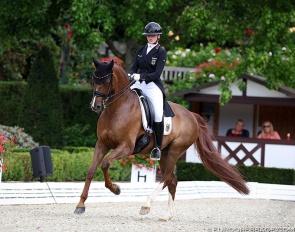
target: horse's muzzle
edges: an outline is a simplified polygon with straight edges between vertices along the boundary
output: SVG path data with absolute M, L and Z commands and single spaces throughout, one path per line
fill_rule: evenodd
M 102 108 L 102 103 L 101 102 L 97 103 L 96 104 L 95 99 L 93 99 L 90 104 L 90 106 L 91 110 L 99 114 L 102 110 L 103 106 Z

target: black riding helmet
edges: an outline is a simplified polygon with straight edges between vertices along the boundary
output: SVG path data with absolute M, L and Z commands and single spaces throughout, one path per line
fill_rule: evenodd
M 145 27 L 144 32 L 142 35 L 160 35 L 162 34 L 162 30 L 161 26 L 157 23 L 153 22 L 148 23 Z

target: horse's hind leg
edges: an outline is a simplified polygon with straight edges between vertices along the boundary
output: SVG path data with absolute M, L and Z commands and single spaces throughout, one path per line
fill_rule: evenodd
M 91 165 L 87 173 L 85 182 L 84 186 L 83 191 L 80 197 L 80 200 L 74 212 L 76 214 L 81 214 L 85 212 L 85 204 L 84 204 L 88 196 L 88 194 L 91 182 L 93 178 L 98 166 L 101 162 L 104 156 L 107 152 L 107 150 L 98 145 L 98 143 L 97 141 L 95 148 L 93 160 Z
M 164 182 L 160 182 L 160 183 L 156 189 L 147 197 L 147 199 L 142 207 L 140 211 L 140 214 L 144 215 L 150 212 L 151 205 L 162 190 L 165 186 L 168 186 L 169 193 L 169 197 L 167 213 L 162 217 L 159 219 L 166 221 L 172 218 L 173 216 L 173 206 L 175 195 L 177 183 L 177 179 L 172 172 L 170 179 Z M 168 148 L 167 148 L 163 150 L 162 149 L 162 154 L 160 162 L 160 168 L 162 173 L 165 173 L 166 168 L 166 164 L 168 161 Z
M 186 147 L 182 147 L 178 146 L 173 148 L 173 144 L 170 144 L 170 146 L 168 152 L 166 152 L 170 155 L 165 156 L 165 159 L 161 159 L 160 162 L 161 171 L 163 175 L 161 182 L 163 182 L 163 188 L 168 187 L 169 195 L 167 210 L 164 215 L 164 216 L 160 218 L 160 220 L 165 221 L 167 221 L 174 217 L 174 203 L 177 185 L 177 179 L 174 173 L 175 167 L 176 167 L 176 163 L 179 158 L 184 152 L 186 149 Z
M 168 199 L 168 203 L 167 210 L 163 217 L 160 218 L 161 221 L 167 221 L 174 217 L 174 203 L 176 191 L 177 185 L 177 179 L 174 174 L 173 172 L 172 175 L 171 181 L 169 181 L 168 188 L 169 194 Z

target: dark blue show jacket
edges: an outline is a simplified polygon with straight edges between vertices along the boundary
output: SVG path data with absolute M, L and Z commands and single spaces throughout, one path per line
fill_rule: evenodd
M 146 54 L 148 46 L 146 45 L 139 47 L 137 51 L 130 70 L 129 74 L 140 73 L 140 81 L 145 81 L 147 84 L 153 81 L 159 88 L 162 92 L 164 97 L 164 115 L 167 117 L 175 115 L 172 110 L 168 104 L 165 97 L 165 90 L 161 78 L 160 78 L 166 62 L 166 56 L 167 58 L 166 51 L 158 44 L 147 54 Z

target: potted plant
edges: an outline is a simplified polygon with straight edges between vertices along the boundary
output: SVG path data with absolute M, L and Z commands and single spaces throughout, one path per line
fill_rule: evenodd
M 154 160 L 151 160 L 149 156 L 140 154 L 136 154 L 138 155 L 130 155 L 126 157 L 122 160 L 120 164 L 124 166 L 130 166 L 132 167 L 131 172 L 131 182 L 146 182 L 144 183 L 151 182 L 149 183 L 155 182 L 156 178 L 156 169 L 157 171 L 156 165 Z

